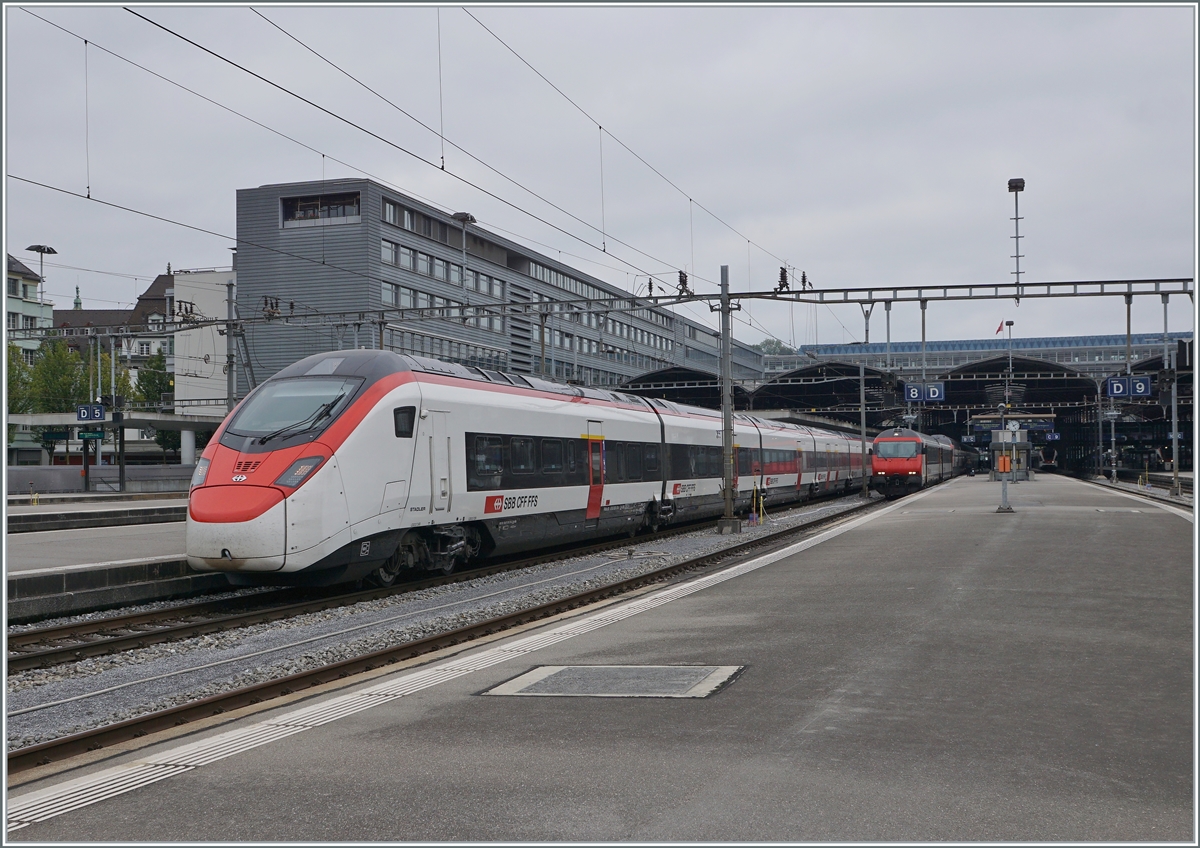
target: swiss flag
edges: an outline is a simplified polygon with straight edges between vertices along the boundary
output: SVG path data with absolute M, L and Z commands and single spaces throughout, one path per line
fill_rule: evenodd
M 996 334 L 1000 334 L 1003 330 L 1004 324 L 1003 319 L 1000 323 L 996 332 Z

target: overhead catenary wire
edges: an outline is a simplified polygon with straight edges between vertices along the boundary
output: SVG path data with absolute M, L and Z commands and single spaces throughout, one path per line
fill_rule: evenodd
M 117 59 L 126 63 L 156 78 L 190 94 L 206 102 L 240 118 L 273 134 L 303 148 L 351 169 L 383 184 L 393 188 L 399 191 L 405 191 L 400 187 L 395 185 L 386 178 L 376 174 L 368 170 L 338 158 L 316 148 L 296 138 L 257 120 L 249 116 L 196 91 L 182 84 L 144 66 L 110 49 L 104 47 L 92 41 L 88 43 L 94 47 Z M 51 21 L 27 9 L 22 9 L 37 19 L 71 36 L 80 40 L 81 42 L 86 40 L 80 35 L 53 21 Z M 449 141 L 450 145 L 481 164 L 518 186 L 524 188 L 504 175 L 500 172 L 478 159 L 468 152 L 458 147 L 453 141 Z M 389 104 L 405 115 L 432 132 L 432 129 L 427 127 L 414 117 L 405 112 L 394 104 Z M 435 207 L 441 205 L 427 198 L 423 198 L 416 194 L 412 195 Z M 571 236 L 585 245 L 594 249 L 598 249 L 595 245 L 575 236 Z M 636 268 L 626 260 L 614 254 L 605 254 L 612 255 L 619 261 Z M 364 84 L 358 83 L 374 93 L 386 102 L 390 102 L 377 93 L 372 90 Z M 519 235 L 514 233 L 509 233 L 517 237 L 532 241 L 529 237 Z M 696 278 L 706 282 L 713 282 L 702 277 Z M 669 267 L 674 267 L 672 263 L 662 262 Z M 287 35 L 295 41 L 295 38 L 281 29 Z M 595 261 L 593 260 L 588 260 L 580 256 L 579 258 L 585 261 Z M 602 267 L 612 267 L 600 263 Z M 310 48 L 302 44 L 302 45 L 312 52 Z M 563 210 L 565 214 L 570 215 L 570 213 Z M 264 17 L 264 20 L 270 21 Z M 128 210 L 132 212 L 137 210 Z M 586 222 L 580 222 L 586 225 Z M 561 231 L 563 231 L 559 228 L 555 228 Z M 575 256 L 573 253 L 569 255 Z M 314 52 L 314 55 L 319 55 Z M 538 195 L 534 194 L 535 198 Z M 643 254 L 649 257 L 648 254 Z M 332 65 L 336 68 L 338 66 Z M 618 240 L 619 243 L 623 243 Z M 636 252 L 643 253 L 641 251 Z M 548 203 L 549 201 L 544 201 Z M 273 24 L 274 26 L 279 27 Z
M 118 54 L 101 46 L 92 44 L 105 52 L 146 72 L 157 78 L 169 83 L 190 93 L 237 116 L 292 142 L 307 149 L 319 154 L 324 159 L 327 154 L 288 135 L 272 128 L 250 117 L 228 107 L 218 102 L 180 84 L 168 78 Z M 289 91 L 281 86 L 268 80 L 253 72 L 243 68 L 230 60 L 224 58 L 203 47 L 192 42 L 188 39 L 148 19 L 143 16 L 129 10 L 138 17 L 163 29 L 204 51 L 227 62 L 275 87 L 312 105 L 316 108 L 332 115 L 334 114 L 316 104 L 314 104 L 299 95 Z M 91 197 L 90 193 L 81 196 L 83 199 L 94 200 L 104 205 L 141 215 L 168 223 L 174 224 L 208 234 L 231 239 L 235 237 L 219 233 L 182 222 L 134 209 L 106 201 L 100 201 Z M 11 174 L 12 178 L 43 187 L 48 189 L 78 196 L 76 193 L 58 187 L 32 180 L 28 180 Z M 88 43 L 92 43 L 74 33 L 58 24 L 48 20 L 40 16 L 30 12 L 35 17 L 52 26 L 70 35 Z M 286 251 L 281 251 L 262 245 L 257 244 L 244 239 L 242 241 L 249 245 L 273 251 L 274 252 L 292 256 L 309 261 L 315 261 L 306 257 L 298 256 L 295 254 L 290 254 Z M 585 245 L 594 249 L 597 249 L 595 245 L 587 241 L 550 224 L 555 229 L 569 236 L 578 240 Z M 367 275 L 361 274 L 350 269 L 344 268 L 340 268 L 337 266 L 331 265 L 327 262 L 323 262 L 329 267 L 369 279 L 374 279 Z M 522 209 L 509 202 L 497 197 L 503 202 L 527 214 L 544 223 L 548 223 L 534 214 Z M 649 272 L 636 266 L 624 259 L 614 254 L 614 258 L 650 276 Z M 353 165 L 344 162 L 334 157 L 329 157 L 342 164 L 366 174 L 372 176 L 370 173 Z M 339 116 L 333 116 L 377 138 L 380 138 L 369 131 L 359 127 Z M 402 150 L 420 160 L 426 164 L 432 164 L 418 156 L 400 148 L 396 145 L 387 142 L 392 146 Z M 625 245 L 638 252 L 650 258 L 655 258 L 629 245 Z M 496 197 L 495 195 L 480 189 L 491 196 Z M 136 275 L 128 275 L 135 279 L 139 279 Z M 704 280 L 708 282 L 705 278 L 699 277 L 698 279 Z M 617 239 L 618 243 L 624 244 L 625 243 Z M 602 247 L 601 251 L 607 253 Z M 385 179 L 380 181 L 387 182 Z M 386 142 L 385 138 L 381 140 Z M 662 263 L 666 265 L 671 263 Z M 469 181 L 462 180 L 469 183 Z
M 672 181 L 621 140 L 609 131 L 604 130 L 599 121 L 591 115 L 537 69 L 468 9 L 464 7 L 463 11 L 469 16 L 521 62 L 565 99 L 590 121 L 639 161 L 683 196 L 694 202 L 690 195 Z M 695 202 L 699 207 L 713 218 L 738 236 L 751 242 L 749 238 L 714 213 L 702 204 Z M 754 246 L 781 262 L 785 261 L 755 242 Z
M 386 139 L 276 83 L 191 40 L 148 18 L 138 15 L 146 21 L 249 74 L 347 124 L 397 149 L 512 208 L 602 253 L 607 253 L 606 239 L 598 246 L 564 229 L 467 179 L 428 160 Z M 599 227 L 574 214 L 520 182 L 505 174 L 444 136 L 344 69 L 257 11 L 252 10 L 262 18 L 306 50 L 429 132 L 441 138 L 452 147 L 501 178 L 578 223 L 604 236 L 603 226 Z M 614 241 L 648 259 L 666 264 L 670 264 L 620 239 Z M 643 269 L 618 256 L 617 258 L 639 273 L 648 273 Z
M 212 50 L 125 6 L 128 12 L 171 35 L 224 62 L 329 116 L 434 169 L 441 170 L 437 164 L 359 124 Z M 601 252 L 607 252 L 586 239 L 565 229 L 468 179 L 450 170 L 445 169 L 444 173 L 491 198 L 565 235 Z M 615 240 L 631 250 L 657 262 L 663 261 L 623 241 Z M 648 273 L 628 260 L 618 256 L 618 259 L 641 273 Z

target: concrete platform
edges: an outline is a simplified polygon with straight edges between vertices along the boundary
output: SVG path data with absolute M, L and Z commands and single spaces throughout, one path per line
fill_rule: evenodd
M 168 523 L 114 526 L 8 534 L 5 539 L 5 572 L 8 588 L 6 615 L 9 623 L 20 623 L 55 616 L 118 608 L 133 604 L 230 588 L 224 575 L 194 573 L 186 566 L 184 521 Z
M 73 614 L 119 609 L 141 603 L 192 596 L 208 592 L 226 591 L 231 588 L 224 575 L 191 571 L 185 559 L 153 560 L 95 567 L 79 566 L 25 571 L 7 578 L 6 622 L 19 624 Z
M 1057 841 L 1194 841 L 1193 525 L 1190 512 L 1045 474 L 1008 489 L 1013 514 L 996 514 L 1000 484 L 965 477 L 736 568 L 645 592 L 396 670 L 381 670 L 366 683 L 217 719 L 135 751 L 94 752 L 88 765 L 14 778 L 29 782 L 9 792 L 9 841 Z M 529 697 L 482 694 L 543 666 L 737 666 L 741 673 L 706 697 Z
M 7 505 L 7 531 L 13 533 L 134 525 L 153 523 L 184 522 L 187 515 L 187 496 L 163 497 L 138 501 L 82 500 L 75 502 L 63 502 L 15 505 Z

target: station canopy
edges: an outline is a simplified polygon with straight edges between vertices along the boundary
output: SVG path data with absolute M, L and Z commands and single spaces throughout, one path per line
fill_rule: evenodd
M 1039 359 L 1012 356 L 1012 378 L 1007 381 L 1011 406 L 1018 408 L 1045 410 L 1058 406 L 1075 405 L 1095 401 L 1097 386 L 1094 379 L 1063 365 Z M 967 364 L 930 379 L 945 380 L 946 406 L 992 411 L 1004 401 L 1009 360 L 1006 354 Z
M 621 391 L 640 396 L 657 398 L 683 404 L 719 410 L 721 406 L 719 376 L 713 373 L 679 366 L 673 366 L 644 374 L 634 378 L 622 385 Z M 733 403 L 736 410 L 750 409 L 750 393 L 742 386 L 735 382 L 733 386 Z

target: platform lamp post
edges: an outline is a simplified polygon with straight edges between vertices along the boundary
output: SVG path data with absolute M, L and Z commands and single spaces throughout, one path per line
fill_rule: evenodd
M 1020 292 L 1020 274 L 1019 259 L 1024 257 L 1020 254 L 1020 241 L 1022 237 L 1019 232 L 1019 220 L 1020 222 L 1018 196 L 1024 189 L 1026 181 L 1022 178 L 1015 178 L 1008 181 L 1008 191 L 1014 194 L 1014 215 L 1015 233 L 1013 237 L 1015 241 L 1013 257 L 1016 261 L 1016 268 L 1014 272 L 1018 286 L 1018 296 Z
M 39 254 L 39 304 L 44 304 L 44 256 L 47 254 L 56 255 L 57 251 L 53 248 L 47 245 L 34 244 L 25 249 Z

